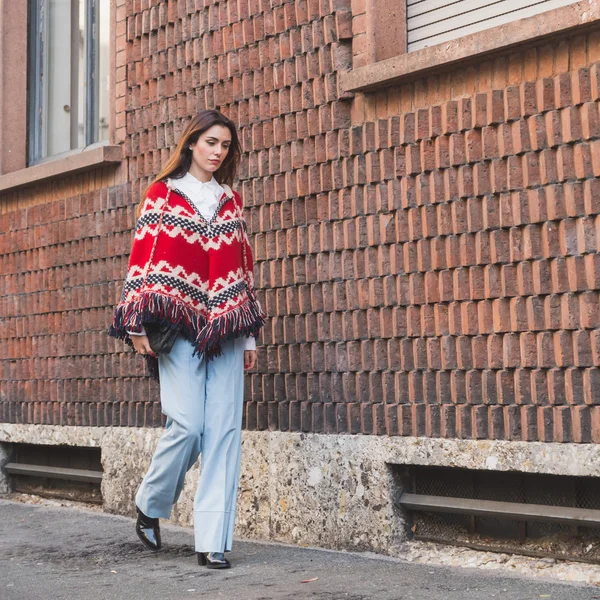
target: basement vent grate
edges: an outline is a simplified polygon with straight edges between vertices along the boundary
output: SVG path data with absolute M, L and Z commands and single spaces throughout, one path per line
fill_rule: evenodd
M 415 539 L 445 543 L 486 550 L 577 560 L 600 563 L 600 478 L 533 474 L 513 472 L 484 471 L 438 467 L 389 465 L 395 487 L 396 504 Z
M 68 446 L 52 446 L 29 444 L 11 444 L 11 460 L 3 466 L 10 476 L 12 487 L 15 492 L 33 494 L 46 497 L 101 504 L 102 500 L 101 492 L 102 470 L 100 448 Z

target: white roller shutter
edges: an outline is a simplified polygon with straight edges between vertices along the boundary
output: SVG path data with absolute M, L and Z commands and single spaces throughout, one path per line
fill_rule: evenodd
M 407 0 L 408 51 L 414 51 L 509 22 L 535 15 L 551 9 L 562 7 L 576 2 L 579 0 L 459 0 L 455 1 L 445 0 Z

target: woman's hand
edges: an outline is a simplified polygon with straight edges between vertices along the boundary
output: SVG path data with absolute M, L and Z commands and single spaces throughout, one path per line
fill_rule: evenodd
M 244 367 L 246 371 L 250 370 L 255 367 L 257 360 L 257 354 L 256 350 L 244 350 Z
M 147 336 L 145 335 L 131 335 L 130 338 L 133 344 L 134 348 L 136 352 L 142 355 L 148 354 L 152 356 L 156 356 L 152 350 Z

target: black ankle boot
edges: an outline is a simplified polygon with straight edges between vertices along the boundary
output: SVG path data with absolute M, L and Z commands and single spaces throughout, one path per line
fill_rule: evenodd
M 159 518 L 152 518 L 147 516 L 136 506 L 137 513 L 136 532 L 141 541 L 150 549 L 156 551 L 161 548 L 161 542 L 159 522 Z
M 231 567 L 230 562 L 225 558 L 223 553 L 219 552 L 202 553 L 198 552 L 197 554 L 198 560 L 198 564 L 202 566 L 206 566 L 210 569 L 226 569 Z

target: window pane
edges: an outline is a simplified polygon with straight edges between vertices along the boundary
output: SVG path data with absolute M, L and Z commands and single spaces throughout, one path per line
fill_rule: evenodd
M 76 59 L 71 66 L 72 97 L 71 134 L 71 148 L 81 148 L 85 146 L 85 111 L 86 89 L 85 57 L 86 45 L 86 32 L 85 28 L 86 20 L 85 16 L 86 0 L 72 0 L 73 6 L 73 18 L 70 29 L 73 33 L 73 55 Z
M 110 60 L 110 4 L 109 0 L 98 0 L 99 5 L 97 26 L 99 42 L 98 61 L 98 89 L 97 120 L 98 124 L 97 137 L 97 141 L 104 141 L 109 139 L 109 88 L 110 80 L 109 76 Z
M 44 4 L 47 12 L 44 19 L 46 28 L 44 37 L 46 50 L 42 68 L 42 83 L 46 83 L 43 100 L 43 121 L 46 125 L 46 134 L 43 138 L 44 155 L 52 155 L 71 149 L 70 129 L 71 91 L 70 75 L 71 69 L 71 41 L 70 28 L 64 25 L 71 22 L 71 0 L 47 0 Z

